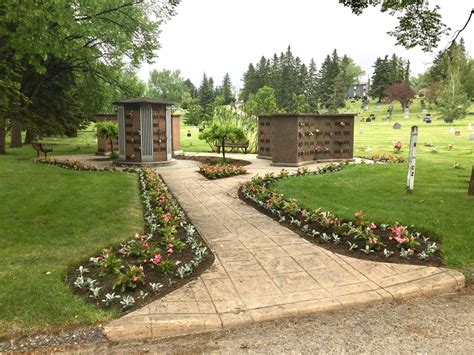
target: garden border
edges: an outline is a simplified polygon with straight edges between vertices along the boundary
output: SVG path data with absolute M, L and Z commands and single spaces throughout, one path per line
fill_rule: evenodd
M 327 211 L 307 209 L 302 206 L 294 199 L 290 199 L 270 189 L 272 183 L 280 179 L 306 175 L 317 175 L 340 171 L 350 163 L 343 162 L 336 164 L 330 164 L 311 172 L 307 168 L 299 169 L 295 175 L 283 169 L 279 176 L 269 172 L 263 178 L 257 176 L 239 188 L 238 195 L 243 201 L 282 224 L 309 241 L 337 253 L 365 260 L 394 263 L 429 266 L 442 266 L 442 257 L 439 238 L 429 233 L 423 235 L 419 232 L 411 231 L 405 226 L 380 224 L 364 220 L 364 213 L 360 211 L 356 213 L 356 219 L 351 221 L 344 220 Z M 415 246 L 421 246 L 424 242 L 425 250 L 416 252 Z M 365 248 L 360 248 L 358 244 L 361 239 L 365 239 Z M 398 247 L 399 255 L 394 254 Z M 347 241 L 349 248 L 345 247 Z M 383 253 L 379 252 L 384 247 Z

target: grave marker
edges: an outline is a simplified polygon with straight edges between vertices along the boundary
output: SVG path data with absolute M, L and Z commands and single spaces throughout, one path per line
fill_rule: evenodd
M 467 129 L 468 131 L 472 131 L 473 130 L 472 123 L 469 123 Z
M 468 138 L 470 141 L 474 141 L 474 134 L 469 134 Z
M 401 129 L 401 124 L 397 122 L 396 121 L 393 125 L 393 129 Z
M 458 130 L 455 131 L 455 136 L 461 136 L 461 132 Z

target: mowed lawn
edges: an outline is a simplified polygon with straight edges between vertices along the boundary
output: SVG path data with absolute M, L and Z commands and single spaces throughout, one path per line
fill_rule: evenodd
M 7 156 L 0 156 L 0 337 L 28 335 L 38 332 L 56 331 L 70 327 L 95 323 L 116 317 L 114 313 L 100 311 L 73 294 L 63 281 L 69 267 L 78 263 L 104 248 L 130 238 L 134 233 L 143 231 L 142 206 L 139 198 L 137 178 L 135 174 L 112 172 L 76 172 L 54 167 L 33 164 L 32 159 L 35 154 L 30 146 L 19 149 L 9 149 Z M 75 139 L 59 139 L 54 153 L 61 154 L 81 153 L 95 151 L 95 146 L 84 144 L 84 133 Z M 90 132 L 85 135 L 90 138 Z
M 430 126 L 425 124 L 415 116 L 422 113 L 418 103 L 414 103 L 411 110 L 412 114 L 410 119 L 404 119 L 399 104 L 394 105 L 395 114 L 391 124 L 382 124 L 381 119 L 386 113 L 386 104 L 377 112 L 372 105 L 366 113 L 362 113 L 359 117 L 366 117 L 373 112 L 377 118 L 375 122 L 368 124 L 356 123 L 355 132 L 355 155 L 362 156 L 377 153 L 393 153 L 393 142 L 399 139 L 403 142 L 402 156 L 407 157 L 411 125 L 419 125 L 418 150 L 414 194 L 407 194 L 405 189 L 407 169 L 407 164 L 385 165 L 368 165 L 350 166 L 338 173 L 316 176 L 299 177 L 279 182 L 274 187 L 286 196 L 298 199 L 307 207 L 327 209 L 345 218 L 353 218 L 354 211 L 365 210 L 367 217 L 381 223 L 392 223 L 397 221 L 406 225 L 415 225 L 418 229 L 427 231 L 439 237 L 443 243 L 444 262 L 446 266 L 468 270 L 474 266 L 474 197 L 466 195 L 471 172 L 471 167 L 474 163 L 474 141 L 469 141 L 467 128 L 470 121 L 474 124 L 474 116 L 469 116 L 452 124 L 447 124 L 435 118 Z M 402 130 L 394 130 L 391 125 L 396 121 L 402 124 Z M 461 131 L 461 136 L 455 136 L 449 132 L 451 127 Z M 436 152 L 430 147 L 424 143 L 436 146 Z M 454 164 L 459 164 L 459 168 L 454 168 Z M 453 145 L 452 149 L 447 148 L 449 144 Z

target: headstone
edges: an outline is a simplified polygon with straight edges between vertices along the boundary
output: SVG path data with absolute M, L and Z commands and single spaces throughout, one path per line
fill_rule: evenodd
M 368 116 L 372 119 L 376 118 L 375 117 L 375 114 L 373 113 L 372 113 Z
M 457 130 L 455 132 L 455 136 L 461 136 L 461 131 Z
M 361 127 L 359 130 L 359 134 L 362 135 L 364 131 L 363 130 Z
M 187 137 L 191 137 L 191 135 L 192 135 L 190 130 L 188 130 L 187 133 Z
M 397 122 L 396 121 L 393 125 L 393 129 L 401 129 L 401 124 Z
M 425 107 L 423 110 L 422 108 L 422 113 L 425 114 L 429 113 L 428 112 L 428 111 Z
M 409 108 L 405 108 L 404 111 L 404 119 L 408 119 L 409 117 Z
M 365 121 L 367 123 L 371 123 L 372 121 L 373 120 L 369 117 L 370 118 L 366 118 Z
M 428 118 L 428 119 L 424 121 L 426 124 L 431 124 L 432 123 L 431 119 Z
M 449 131 L 450 134 L 454 135 L 455 133 L 455 128 L 451 127 Z
M 470 141 L 474 141 L 474 134 L 469 134 L 468 138 Z
M 473 130 L 472 123 L 469 123 L 467 129 L 468 131 L 472 131 Z

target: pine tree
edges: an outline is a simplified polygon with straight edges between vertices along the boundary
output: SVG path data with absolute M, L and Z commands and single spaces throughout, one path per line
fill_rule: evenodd
M 384 59 L 378 58 L 374 64 L 374 72 L 372 76 L 371 85 L 369 95 L 381 101 L 385 98 L 385 90 L 390 84 L 389 62 L 387 55 Z
M 224 100 L 224 104 L 227 105 L 233 102 L 235 102 L 235 98 L 233 93 L 232 90 L 232 85 L 231 81 L 230 76 L 227 72 L 224 77 L 223 82 L 221 88 L 221 96 L 222 94 Z
M 258 90 L 257 85 L 257 81 L 255 69 L 252 63 L 250 63 L 247 70 L 244 74 L 243 79 L 244 84 L 242 89 L 240 93 L 240 99 L 245 102 L 248 100 L 250 94 L 254 94 Z
M 263 56 L 262 56 L 260 60 L 257 64 L 255 68 L 255 88 L 257 91 L 264 86 L 268 86 L 270 83 L 270 64 L 268 60 Z
M 215 97 L 214 83 L 212 78 L 208 78 L 204 72 L 203 77 L 201 84 L 199 88 L 199 101 L 203 112 L 203 116 L 210 116 L 213 110 L 213 105 Z
M 311 59 L 309 66 L 308 74 L 306 78 L 305 87 L 305 93 L 306 101 L 308 105 L 308 110 L 311 112 L 315 112 L 318 110 L 320 97 L 319 88 L 319 75 L 315 61 Z

